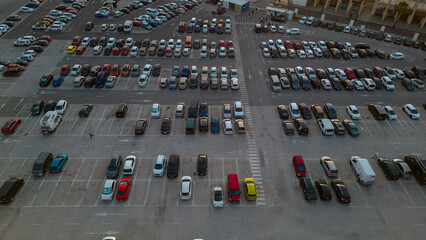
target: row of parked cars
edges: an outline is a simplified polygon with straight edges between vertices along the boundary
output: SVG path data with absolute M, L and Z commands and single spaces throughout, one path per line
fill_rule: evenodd
M 374 68 L 355 68 L 347 67 L 343 69 L 337 68 L 336 69 L 330 68 L 325 69 L 319 68 L 315 70 L 310 67 L 302 68 L 300 65 L 295 68 L 279 68 L 277 69 L 272 67 L 268 69 L 268 74 L 270 78 L 270 85 L 272 90 L 278 92 L 282 89 L 293 89 L 297 90 L 301 88 L 305 90 L 316 89 L 320 89 L 329 90 L 333 89 L 338 90 L 345 89 L 349 91 L 355 89 L 360 91 L 365 90 L 372 91 L 376 89 L 384 89 L 391 91 L 395 91 L 395 82 L 398 82 L 409 91 L 413 91 L 416 89 L 424 89 L 425 69 L 416 65 L 410 69 L 400 69 L 396 68 L 375 66 Z
M 5 21 L 0 24 L 0 37 L 7 32 L 10 28 L 14 26 L 16 22 L 21 20 L 21 16 L 19 15 L 14 14 L 7 17 Z M 20 8 L 20 12 L 23 13 L 32 13 L 36 7 L 37 8 L 43 1 L 43 0 L 38 1 L 36 0 L 32 0 L 29 2 L 24 6 Z
M 404 54 L 399 52 L 388 53 L 387 56 L 383 50 L 369 48 L 371 47 L 368 44 L 360 43 L 353 45 L 349 42 L 319 41 L 320 42 L 308 41 L 300 41 L 302 42 L 288 40 L 284 41 L 280 39 L 274 40 L 270 39 L 266 42 L 260 42 L 260 48 L 264 57 L 269 58 L 269 57 L 276 58 L 295 58 L 297 56 L 302 59 L 320 57 L 332 58 L 338 59 L 343 58 L 348 60 L 354 58 L 375 58 L 376 56 L 381 59 L 385 58 L 399 60 L 404 59 Z
M 382 170 L 386 178 L 390 180 L 397 180 L 400 178 L 410 178 L 413 174 L 419 180 L 420 184 L 425 184 L 425 179 L 420 179 L 426 175 L 426 161 L 414 155 L 405 155 L 404 160 L 400 159 L 376 158 L 377 163 Z M 324 179 L 316 179 L 315 182 L 316 191 L 310 178 L 306 176 L 307 172 L 306 166 L 302 156 L 300 155 L 295 155 L 292 159 L 292 163 L 296 174 L 300 179 L 299 183 L 304 193 L 306 200 L 317 200 L 317 191 L 321 200 L 331 200 L 332 198 L 331 192 L 327 183 Z M 338 200 L 343 203 L 351 203 L 351 197 L 344 182 L 338 178 L 339 172 L 332 158 L 327 156 L 323 156 L 318 160 L 327 177 L 331 178 L 331 187 L 335 190 Z M 356 177 L 359 183 L 366 186 L 374 184 L 376 177 L 375 173 L 367 159 L 357 156 L 352 156 L 349 161 L 356 174 Z
M 304 24 L 309 26 L 318 27 L 330 30 L 333 30 L 337 32 L 341 32 L 349 34 L 356 35 L 360 37 L 366 37 L 380 41 L 391 42 L 397 45 L 403 44 L 405 46 L 414 48 L 418 49 L 420 48 L 424 51 L 426 51 L 426 42 L 412 41 L 411 38 L 402 37 L 394 35 L 389 34 L 382 31 L 376 31 L 357 28 L 358 27 L 340 25 L 335 23 L 326 21 L 322 21 L 313 17 L 302 17 L 299 21 L 299 23 Z
M 68 23 L 77 17 L 78 13 L 87 5 L 88 0 L 79 0 L 75 1 L 70 1 L 71 5 L 64 5 L 64 4 L 56 6 L 55 9 L 50 10 L 49 14 L 41 17 L 40 21 L 36 22 L 32 27 L 33 30 L 38 30 L 45 31 L 43 30 L 54 31 L 63 31 Z
M 214 18 L 210 21 L 207 19 L 204 20 L 200 19 L 192 18 L 189 23 L 181 22 L 180 22 L 177 28 L 178 33 L 199 33 L 201 32 L 205 34 L 210 33 L 224 34 L 222 33 L 230 34 L 232 30 L 231 29 L 231 20 L 229 19 L 224 20 L 222 19 L 216 20 L 218 19 Z
M 299 103 L 299 104 L 292 102 L 288 106 L 282 105 L 277 106 L 278 115 L 282 120 L 282 126 L 286 135 L 293 135 L 297 131 L 301 135 L 309 135 L 309 128 L 305 120 L 307 120 L 315 118 L 320 129 L 323 135 L 327 136 L 338 135 L 345 135 L 346 131 L 352 136 L 357 136 L 361 133 L 353 120 L 357 120 L 361 119 L 361 113 L 355 105 L 348 105 L 345 109 L 351 119 L 345 119 L 341 122 L 338 118 L 335 108 L 331 103 L 327 103 L 322 107 L 316 103 L 309 106 L 305 103 Z M 385 106 L 378 104 L 369 104 L 368 109 L 375 120 L 397 120 L 397 114 L 391 106 Z M 407 114 L 407 116 L 414 120 L 420 119 L 420 114 L 416 107 L 411 104 L 406 104 L 402 106 L 402 110 Z M 426 109 L 426 103 L 422 107 Z M 293 120 L 293 124 L 289 119 Z

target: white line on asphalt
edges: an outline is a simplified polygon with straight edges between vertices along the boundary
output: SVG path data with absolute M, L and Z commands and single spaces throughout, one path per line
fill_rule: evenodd
M 401 184 L 404 190 L 414 206 L 415 207 L 417 207 L 415 203 L 411 197 L 411 196 L 406 189 L 404 185 L 401 181 L 402 180 L 397 181 Z
M 398 205 L 400 205 L 400 203 L 398 199 L 396 197 L 394 193 L 389 185 L 387 181 L 385 181 L 386 184 L 391 193 Z
M 369 132 L 370 136 L 374 136 L 369 129 L 366 124 L 362 119 L 360 119 L 363 124 L 367 130 Z
M 36 198 L 41 189 L 42 186 L 44 182 L 44 179 L 43 179 L 36 193 L 35 193 L 33 198 L 27 206 L 31 206 Z
M 97 133 L 97 131 L 100 125 L 101 121 L 100 119 L 98 122 L 98 124 L 95 130 L 93 131 L 92 129 L 92 132 Z M 107 106 L 105 106 L 104 112 L 102 114 L 101 118 L 103 118 L 105 113 L 107 109 Z
M 4 173 L 9 166 L 13 159 L 11 157 L 8 163 L 3 169 L 3 170 L 0 175 L 0 177 L 3 176 Z
M 83 158 L 78 169 L 72 182 L 69 190 L 68 191 L 66 196 L 68 197 L 76 179 L 80 170 L 82 166 L 84 161 L 85 161 L 85 158 Z M 62 206 L 66 205 L 65 204 L 65 201 L 63 201 L 61 205 Z
M 72 131 L 76 123 L 79 118 L 76 118 L 69 131 L 68 135 L 71 134 Z
M 97 164 L 99 160 L 99 158 L 97 158 L 93 169 L 88 180 L 87 179 L 87 183 L 84 189 L 84 191 L 81 198 L 78 203 L 77 205 L 80 206 L 82 201 L 83 201 L 84 197 L 86 193 L 87 191 L 88 193 L 87 189 L 88 187 L 94 172 L 96 168 Z
M 150 188 L 150 184 L 152 176 L 152 175 L 151 173 L 148 181 L 148 186 L 146 192 L 144 203 L 145 206 L 148 198 L 148 193 Z

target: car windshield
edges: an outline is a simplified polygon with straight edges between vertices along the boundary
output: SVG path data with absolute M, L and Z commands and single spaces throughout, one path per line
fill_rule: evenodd
M 354 125 L 351 124 L 350 127 L 351 131 L 354 132 L 358 132 L 358 128 Z
M 58 110 L 62 110 L 63 107 L 60 105 L 59 105 L 55 108 Z
M 33 105 L 32 109 L 34 110 L 38 110 L 40 108 L 39 105 Z
M 358 114 L 360 112 L 356 109 L 354 109 L 351 111 L 355 114 Z
M 108 171 L 115 171 L 117 168 L 118 167 L 114 164 L 113 164 L 108 167 Z
M 300 171 L 305 171 L 305 166 L 297 166 L 297 170 Z
M 167 168 L 170 170 L 176 170 L 177 169 L 177 165 L 171 164 L 172 165 L 168 165 Z
M 214 201 L 222 201 L 223 199 L 222 193 L 219 191 L 215 191 L 214 196 Z
M 395 112 L 392 110 L 391 109 L 388 113 L 390 114 L 388 115 L 395 115 Z
M 155 164 L 154 170 L 155 169 L 162 169 L 162 164 Z
M 298 109 L 293 109 L 293 113 L 295 114 L 299 114 L 300 113 Z
M 415 109 L 413 109 L 409 110 L 413 113 L 411 114 L 418 114 L 418 111 Z
M 112 190 L 111 188 L 107 188 L 107 187 L 103 189 L 102 194 L 111 194 Z
M 153 108 L 152 111 L 154 113 L 158 112 L 160 110 L 156 108 Z
M 239 196 L 240 192 L 238 189 L 232 189 L 234 190 L 230 190 L 229 193 L 231 196 Z

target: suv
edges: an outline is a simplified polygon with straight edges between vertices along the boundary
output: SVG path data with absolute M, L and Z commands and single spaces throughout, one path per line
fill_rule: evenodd
M 397 180 L 401 177 L 401 173 L 397 166 L 395 162 L 389 159 L 385 158 L 378 158 L 377 161 L 378 164 L 382 169 L 386 176 L 389 180 Z
M 111 160 L 108 166 L 106 176 L 107 174 L 107 178 L 117 178 L 118 176 L 119 171 L 121 167 L 122 162 L 122 158 L 121 155 L 114 154 L 116 155 L 113 155 Z
M 206 175 L 207 173 L 208 162 L 208 158 L 206 154 L 199 154 L 197 160 L 197 175 L 202 176 Z
M 15 177 L 14 177 L 4 182 L 0 189 L 0 203 L 4 203 L 5 204 L 9 203 L 13 201 L 14 197 L 20 188 L 23 186 L 24 180 L 23 178 Z
M 300 180 L 300 185 L 304 193 L 305 197 L 305 199 L 309 201 L 310 200 L 315 200 L 317 199 L 317 195 L 314 187 L 312 183 L 310 178 L 306 177 L 302 177 Z
M 124 103 L 122 103 L 118 105 L 116 112 L 116 117 L 125 117 L 126 115 L 126 113 L 128 109 L 128 105 Z
M 320 158 L 320 163 L 323 168 L 325 172 L 328 177 L 334 178 L 338 176 L 338 171 L 333 161 L 330 157 L 326 156 L 324 156 Z

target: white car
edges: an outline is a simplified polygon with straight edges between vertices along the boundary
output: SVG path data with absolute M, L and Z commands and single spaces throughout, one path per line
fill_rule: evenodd
M 73 76 L 76 76 L 80 74 L 82 67 L 80 64 L 76 64 L 72 67 L 71 71 L 71 75 Z
M 294 69 L 295 71 L 297 76 L 300 78 L 303 76 L 306 76 L 304 69 L 300 66 L 298 66 Z
M 312 50 L 313 49 L 318 48 L 317 42 L 316 44 L 314 41 L 309 41 L 309 44 Z
M 34 57 L 37 55 L 37 54 L 38 53 L 33 50 L 27 50 L 20 56 L 27 55 L 32 55 Z
M 268 47 L 270 48 L 275 47 L 275 45 L 274 41 L 270 39 L 269 41 L 268 39 Z
M 98 45 L 94 47 L 93 52 L 94 55 L 100 55 L 102 52 L 102 48 L 104 48 L 100 45 Z
M 25 7 L 21 7 L 21 9 L 20 9 L 22 13 L 31 13 L 35 10 L 33 8 Z
M 304 15 L 299 21 L 300 24 L 305 24 L 307 19 L 306 15 L 305 17 Z
M 402 109 L 403 109 L 404 113 L 405 111 L 407 115 L 412 119 L 418 119 L 420 118 L 420 114 L 415 107 L 411 104 L 405 104 Z
M 31 42 L 29 40 L 25 39 L 19 39 L 14 42 L 14 46 L 20 46 L 18 47 L 23 46 L 27 46 L 31 45 Z
M 395 90 L 395 87 L 392 80 L 389 77 L 385 76 L 386 77 L 382 77 L 381 80 L 381 81 L 383 85 L 386 90 L 391 91 Z
M 117 184 L 116 180 L 111 179 L 107 179 L 104 184 L 104 186 L 101 195 L 101 200 L 107 202 L 112 201 L 114 196 L 116 185 Z
M 130 56 L 137 56 L 139 51 L 139 48 L 137 46 L 133 46 L 130 51 Z
M 294 49 L 287 49 L 287 54 L 289 58 L 295 58 L 296 57 L 296 53 Z
M 55 10 L 51 10 L 50 13 L 50 15 L 55 16 L 60 16 L 64 13 L 61 11 Z
M 234 90 L 238 90 L 239 88 L 239 83 L 238 78 L 231 78 L 231 89 Z
M 301 44 L 303 49 L 306 50 L 311 49 L 311 48 L 307 41 L 301 41 L 300 44 Z
M 322 57 L 323 55 L 323 51 L 319 48 L 313 48 L 313 51 L 316 57 Z
M 327 71 L 327 75 L 328 75 L 330 79 L 336 78 L 336 73 L 334 69 L 332 68 L 327 68 L 326 73 Z
M 346 107 L 346 110 L 350 116 L 353 120 L 361 119 L 360 113 L 356 106 L 354 105 L 350 105 Z
M 332 88 L 332 86 L 330 80 L 326 79 L 321 79 L 321 85 L 322 85 L 324 90 L 331 90 Z
M 394 52 L 396 53 L 392 53 L 388 55 L 388 57 L 389 59 L 400 60 L 404 59 L 404 54 L 400 52 Z
M 192 178 L 189 176 L 183 176 L 181 179 L 180 195 L 180 199 L 183 200 L 188 200 L 191 198 L 192 190 Z
M 265 58 L 269 58 L 271 55 L 270 54 L 270 50 L 267 48 L 263 48 L 263 55 Z
M 166 168 L 167 161 L 165 156 L 163 155 L 158 155 L 156 161 L 154 165 L 153 172 L 153 176 L 163 176 L 165 168 Z
M 219 57 L 224 58 L 226 57 L 226 51 L 225 47 L 220 47 L 219 52 Z
M 341 69 L 335 69 L 335 73 L 337 77 L 341 80 L 346 80 L 347 78 L 347 76 L 345 72 Z
M 276 42 L 276 44 L 277 48 L 284 47 L 283 41 L 281 39 L 277 39 Z
M 237 69 L 231 69 L 230 74 L 231 79 L 234 78 L 238 78 L 238 74 Z
M 211 67 L 210 76 L 212 78 L 217 78 L 218 77 L 217 72 L 217 68 L 215 67 Z
M 102 24 L 101 27 L 101 31 L 107 31 L 109 27 L 109 24 Z
M 171 47 L 169 48 L 173 49 L 175 45 L 175 43 L 174 39 L 169 39 L 168 42 L 167 47 Z
M 150 76 L 152 68 L 152 65 L 150 64 L 146 64 L 143 69 L 142 75 L 143 74 L 144 74 L 148 76 Z
M 370 78 L 361 78 L 361 82 L 362 82 L 365 88 L 366 89 L 370 91 L 372 91 L 376 89 L 376 83 Z
M 112 37 L 110 38 L 109 38 L 107 42 L 107 46 L 114 47 L 115 43 L 116 43 L 116 39 Z
M 322 49 L 323 50 L 327 50 L 328 48 L 325 42 L 323 41 L 319 41 L 318 43 L 318 47 Z
M 387 113 L 387 116 L 388 120 L 396 120 L 397 118 L 397 116 L 395 112 L 392 107 L 388 106 L 385 106 L 384 108 Z
M 386 75 L 392 80 L 396 80 L 397 77 L 395 72 L 394 72 L 392 68 L 388 67 L 390 68 L 387 67 L 383 69 Z
M 364 85 L 360 80 L 356 79 L 353 79 L 351 80 L 353 84 L 355 89 L 360 91 L 363 90 L 364 90 Z
M 63 115 L 65 112 L 67 108 L 68 103 L 66 102 L 68 101 L 63 100 L 59 100 L 55 108 L 55 110 L 58 114 Z
M 179 48 L 176 47 L 174 51 L 174 55 L 176 58 L 181 56 L 182 54 L 182 50 L 183 49 Z
M 403 79 L 405 78 L 405 74 L 402 70 L 395 68 L 393 70 L 395 73 L 397 78 L 399 79 Z
M 351 27 L 350 26 L 346 26 L 343 30 L 344 33 L 350 33 L 351 29 Z
M 88 37 L 84 37 L 81 43 L 82 46 L 86 46 L 87 47 L 90 41 L 90 38 Z
M 301 59 L 305 59 L 307 57 L 305 51 L 303 50 L 298 50 L 296 51 L 299 58 Z
M 141 87 L 145 87 L 147 86 L 148 76 L 144 74 L 141 74 L 140 78 L 139 79 L 138 86 Z
M 301 117 L 300 112 L 300 111 L 297 104 L 293 102 L 289 104 L 289 109 L 291 117 L 293 120 Z
M 244 113 L 243 108 L 241 101 L 235 101 L 234 104 L 234 117 L 237 118 L 242 118 L 244 117 Z
M 124 175 L 133 175 L 135 166 L 136 164 L 136 156 L 132 155 L 128 155 L 130 156 L 127 156 L 125 161 L 124 161 L 122 173 Z
M 156 103 L 155 102 L 152 106 L 151 114 L 151 118 L 159 118 L 160 114 L 160 104 Z
M 227 68 L 222 66 L 221 68 L 220 77 L 223 78 L 228 78 L 228 73 Z
M 131 47 L 133 44 L 133 38 L 129 38 L 131 37 L 127 38 L 124 45 Z
M 293 29 L 289 29 L 285 32 L 287 32 L 287 34 L 295 35 L 300 34 L 300 30 L 297 28 L 291 28 Z
M 224 199 L 223 192 L 221 187 L 214 187 L 213 190 L 212 195 L 213 203 L 213 207 L 218 208 L 220 208 L 224 206 Z
M 351 47 L 352 49 L 352 47 L 351 43 L 347 42 L 344 42 L 343 44 L 345 48 L 345 49 L 349 50 Z
M 314 58 L 314 54 L 312 50 L 308 49 L 309 50 L 305 50 L 307 58 L 311 58 L 310 59 Z
M 33 55 L 29 54 L 25 54 L 21 55 L 18 59 L 18 60 L 33 61 L 35 57 Z

